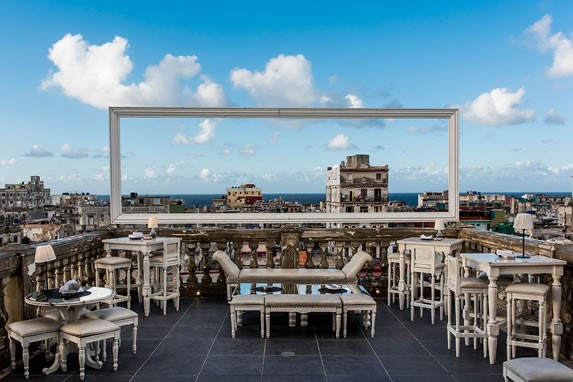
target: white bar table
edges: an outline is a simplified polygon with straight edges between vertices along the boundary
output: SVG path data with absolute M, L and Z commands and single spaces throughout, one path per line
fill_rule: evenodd
M 400 310 L 403 310 L 405 305 L 405 292 L 406 288 L 405 281 L 405 262 L 404 251 L 419 248 L 429 248 L 435 252 L 444 252 L 445 255 L 455 256 L 460 253 L 464 240 L 462 239 L 444 238 L 441 240 L 426 240 L 419 237 L 409 237 L 411 238 L 402 239 L 397 241 L 399 254 L 399 282 L 398 286 L 399 294 L 399 304 Z
M 143 279 L 142 291 L 144 307 L 144 316 L 148 318 L 150 309 L 150 297 L 151 293 L 150 280 L 150 270 L 149 259 L 153 251 L 163 249 L 163 243 L 166 242 L 180 243 L 182 238 L 164 237 L 158 237 L 154 239 L 131 239 L 127 237 L 122 238 L 106 239 L 102 241 L 103 245 L 108 257 L 112 256 L 112 251 L 116 250 L 135 251 L 142 257 Z M 141 278 L 141 270 L 139 270 L 140 276 Z
M 564 266 L 568 263 L 563 260 L 536 255 L 520 259 L 516 253 L 516 260 L 504 260 L 494 253 L 461 253 L 461 257 L 466 271 L 466 276 L 469 276 L 469 267 L 487 273 L 489 280 L 488 294 L 489 302 L 488 339 L 490 364 L 494 364 L 496 360 L 497 345 L 499 332 L 496 313 L 497 307 L 497 280 L 500 275 L 531 274 L 552 274 L 553 280 L 551 293 L 552 299 L 552 308 L 553 316 L 551 324 L 552 340 L 552 351 L 554 360 L 558 361 L 561 344 L 561 336 L 563 329 L 560 314 L 562 295 L 561 278 L 564 273 Z

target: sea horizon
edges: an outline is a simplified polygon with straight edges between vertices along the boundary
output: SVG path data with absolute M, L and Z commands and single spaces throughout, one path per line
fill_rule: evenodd
M 213 199 L 220 198 L 226 194 L 213 193 L 211 194 L 137 194 L 141 196 L 160 196 L 169 197 L 173 200 L 183 200 L 186 207 L 199 207 L 210 206 Z M 325 201 L 326 193 L 263 193 L 263 200 L 267 201 L 283 197 L 286 202 L 297 202 L 301 204 L 318 204 Z M 519 197 L 525 194 L 529 194 L 538 195 L 542 194 L 549 197 L 571 196 L 572 192 L 529 192 L 476 192 L 480 194 L 501 194 L 512 197 Z M 388 196 L 389 201 L 401 201 L 410 206 L 417 206 L 418 198 L 419 193 L 389 193 Z M 96 195 L 98 200 L 109 201 L 109 195 Z M 465 195 L 465 192 L 459 195 Z M 129 197 L 128 194 L 123 196 Z

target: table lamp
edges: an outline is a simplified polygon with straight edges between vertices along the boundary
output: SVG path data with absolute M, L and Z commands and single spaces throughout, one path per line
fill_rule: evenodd
M 437 231 L 437 232 L 434 237 L 435 240 L 441 240 L 443 239 L 443 235 L 441 231 L 445 229 L 445 224 L 443 219 L 437 219 L 436 218 L 434 227 Z
M 52 246 L 50 245 L 44 245 L 36 247 L 34 262 L 37 264 L 50 262 L 56 259 L 56 256 Z M 47 263 L 45 266 L 45 273 L 46 273 L 44 281 L 44 290 L 48 290 L 48 278 Z
M 158 219 L 155 217 L 149 217 L 147 227 L 151 229 L 149 234 L 152 238 L 156 238 L 157 236 L 156 231 L 155 233 L 155 228 L 158 228 Z
M 525 258 L 529 256 L 525 254 L 525 230 L 532 230 L 534 227 L 533 219 L 533 215 L 526 213 L 520 213 L 516 215 L 513 225 L 514 230 L 522 230 L 522 255 L 518 257 Z

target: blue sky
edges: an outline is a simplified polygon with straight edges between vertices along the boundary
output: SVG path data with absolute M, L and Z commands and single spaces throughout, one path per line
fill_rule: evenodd
M 460 108 L 460 191 L 571 191 L 573 170 L 571 151 L 573 106 L 573 3 L 565 1 L 415 1 L 401 2 L 379 1 L 350 3 L 339 1 L 242 2 L 136 1 L 0 1 L 0 132 L 0 185 L 28 181 L 31 175 L 40 175 L 53 193 L 74 192 L 109 193 L 108 106 L 269 107 L 355 107 Z M 267 193 L 324 192 L 326 168 L 338 164 L 350 154 L 370 154 L 372 165 L 389 165 L 389 192 L 440 191 L 447 188 L 447 130 L 441 121 L 423 120 L 349 121 L 312 121 L 169 119 L 131 119 L 122 121 L 122 191 L 145 193 L 224 193 L 227 187 L 254 182 Z

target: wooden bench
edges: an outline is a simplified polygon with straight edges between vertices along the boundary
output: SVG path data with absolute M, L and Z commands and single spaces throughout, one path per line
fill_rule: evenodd
M 301 326 L 308 326 L 306 314 L 313 312 L 331 312 L 333 315 L 333 330 L 336 334 L 337 339 L 340 335 L 340 328 L 342 307 L 342 303 L 338 295 L 309 295 L 287 294 L 280 294 L 278 295 L 269 295 L 265 297 L 266 338 L 270 338 L 270 315 L 274 312 L 295 312 L 301 314 Z M 289 323 L 292 324 L 292 317 Z

